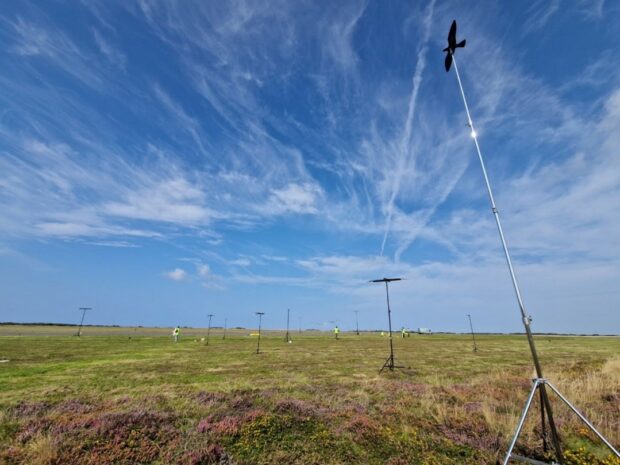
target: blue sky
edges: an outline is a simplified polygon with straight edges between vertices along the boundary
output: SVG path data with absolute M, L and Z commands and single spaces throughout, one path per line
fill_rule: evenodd
M 284 327 L 288 307 L 294 326 L 353 328 L 357 309 L 363 329 L 386 326 L 384 289 L 366 282 L 386 275 L 407 277 L 391 289 L 395 326 L 428 327 L 440 331 L 466 331 L 468 312 L 480 331 L 521 331 L 520 320 L 454 75 L 443 70 L 443 46 L 453 18 L 468 46 L 459 52 L 459 65 L 527 307 L 537 331 L 620 333 L 620 71 L 616 56 L 620 6 L 610 1 L 458 2 L 365 1 L 239 1 L 222 2 L 86 1 L 2 2 L 0 14 L 0 321 L 78 321 L 80 305 L 95 307 L 87 319 L 93 323 L 129 325 L 206 325 L 208 312 L 215 314 L 212 324 L 253 325 L 256 311 L 264 311 L 266 327 Z

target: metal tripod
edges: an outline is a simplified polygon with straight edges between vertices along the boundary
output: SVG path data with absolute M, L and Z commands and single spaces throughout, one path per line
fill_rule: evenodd
M 513 454 L 513 450 L 519 437 L 531 406 L 537 391 L 541 392 L 545 385 L 549 387 L 580 419 L 613 453 L 620 457 L 617 451 L 575 407 L 561 394 L 555 386 L 545 379 L 535 378 L 523 412 L 521 416 L 514 436 L 512 440 L 503 463 L 505 465 L 509 463 L 510 459 L 536 465 L 541 464 L 547 465 L 543 462 Z M 545 427 L 544 404 L 541 403 L 543 442 L 545 442 Z
M 389 296 L 388 282 L 399 281 L 403 278 L 383 278 L 381 279 L 373 280 L 369 282 L 377 283 L 381 282 L 385 283 L 387 304 L 389 331 L 388 335 L 389 339 L 390 354 L 382 367 L 379 372 L 380 373 L 387 368 L 391 371 L 394 371 L 395 368 L 407 368 L 403 366 L 399 366 L 395 365 L 394 356 L 392 333 L 391 318 L 391 312 Z
M 256 354 L 259 354 L 260 352 L 260 346 L 261 332 L 262 320 L 262 316 L 266 313 L 262 312 L 255 312 L 255 314 L 259 316 L 258 338 L 257 343 Z
M 287 324 L 286 329 L 285 342 L 289 343 L 291 340 L 289 330 L 290 311 L 290 309 L 287 309 Z
M 81 336 L 81 333 L 86 312 L 92 310 L 92 308 L 90 307 L 80 307 L 79 310 L 82 311 L 82 315 L 79 327 L 76 335 L 79 337 Z
M 211 321 L 214 314 L 208 314 L 209 319 L 208 322 L 208 328 L 206 340 L 206 344 L 208 347 L 209 343 L 209 339 L 211 326 Z
M 469 321 L 472 338 L 473 344 L 473 351 L 476 352 L 477 352 L 477 348 L 473 326 L 471 316 L 470 314 L 467 314 Z
M 543 445 L 546 449 L 546 421 L 548 422 L 556 461 L 558 465 L 564 465 L 563 451 L 553 415 L 553 411 L 546 388 L 547 386 L 560 397 L 565 404 L 593 431 L 616 456 L 620 458 L 618 451 L 611 445 L 559 391 L 544 378 L 530 326 L 532 320 L 526 313 L 525 309 L 500 220 L 499 213 L 495 203 L 491 187 L 478 141 L 477 136 L 466 99 L 454 54 L 454 49 L 448 49 L 448 53 L 452 58 L 456 75 L 463 101 L 472 137 L 474 141 L 487 189 L 488 195 L 500 238 L 524 326 L 536 373 L 532 389 L 516 431 L 502 465 L 508 465 L 511 459 L 532 464 L 545 464 L 542 462 L 512 454 L 513 450 L 520 434 L 526 417 L 537 390 L 540 396 Z

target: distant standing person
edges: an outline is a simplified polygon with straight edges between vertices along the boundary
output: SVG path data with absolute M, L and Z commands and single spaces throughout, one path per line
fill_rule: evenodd
M 333 331 L 334 331 L 335 338 L 337 341 L 338 337 L 340 331 L 338 326 L 336 326 Z
M 172 334 L 175 342 L 179 342 L 178 341 L 180 330 L 181 329 L 177 326 L 176 326 L 173 331 Z

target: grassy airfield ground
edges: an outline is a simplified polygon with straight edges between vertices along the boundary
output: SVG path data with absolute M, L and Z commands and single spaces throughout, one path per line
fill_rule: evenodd
M 0 326 L 0 359 L 10 359 L 0 365 L 0 464 L 206 464 L 210 463 L 233 464 L 495 464 L 507 446 L 528 393 L 532 369 L 524 336 L 478 336 L 479 353 L 472 353 L 469 335 L 436 335 L 394 339 L 397 363 L 412 368 L 378 375 L 388 353 L 388 339 L 375 334 L 342 333 L 339 341 L 322 332 L 292 333 L 293 344 L 285 344 L 283 333 L 267 332 L 261 341 L 261 355 L 255 355 L 256 339 L 248 330 L 229 331 L 225 341 L 220 330 L 212 330 L 209 346 L 195 339 L 206 335 L 206 330 L 183 330 L 179 344 L 172 343 L 168 329 L 85 327 L 81 338 L 74 337 L 75 327 Z M 615 446 L 620 445 L 620 337 L 536 337 L 547 377 L 592 420 Z M 556 417 L 567 448 L 567 465 L 619 465 L 555 398 Z M 541 443 L 537 438 L 539 411 L 533 410 L 518 452 L 541 458 Z

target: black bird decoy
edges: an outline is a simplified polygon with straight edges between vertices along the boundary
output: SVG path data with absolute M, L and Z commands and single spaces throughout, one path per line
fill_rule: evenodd
M 445 60 L 445 68 L 447 73 L 451 66 L 453 60 L 452 56 L 455 52 L 455 49 L 465 47 L 466 43 L 465 39 L 458 43 L 456 41 L 456 33 L 457 27 L 456 20 L 453 20 L 448 36 L 448 47 L 442 50 L 447 53 Z

